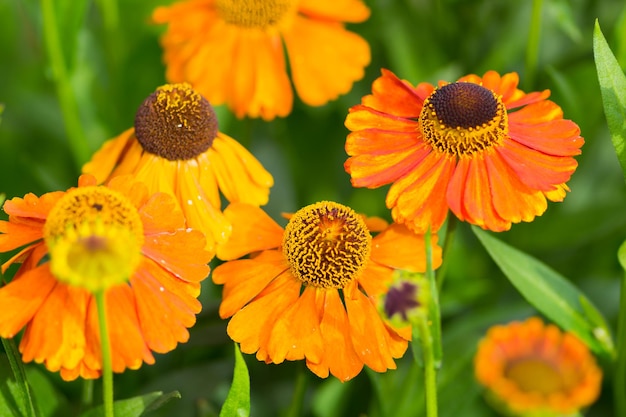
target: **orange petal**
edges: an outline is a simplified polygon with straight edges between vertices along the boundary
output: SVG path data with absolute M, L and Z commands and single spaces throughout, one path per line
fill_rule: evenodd
M 152 193 L 149 193 L 147 186 L 143 183 L 135 180 L 134 176 L 126 174 L 127 175 L 120 175 L 108 181 L 107 186 L 111 189 L 119 192 L 125 196 L 138 210 L 147 202 Z M 145 232 L 145 225 L 144 230 Z
M 220 317 L 225 318 L 232 316 L 261 292 L 274 279 L 286 271 L 285 267 L 270 264 L 253 259 L 243 259 L 245 260 L 231 261 L 220 265 L 213 271 L 212 278 L 216 284 L 224 284 L 222 300 L 219 310 Z
M 58 371 L 61 367 L 68 368 L 75 368 L 84 358 L 86 345 L 84 328 L 85 322 L 87 302 L 90 296 L 85 290 L 58 283 L 46 298 L 28 325 L 19 347 L 25 362 L 35 360 L 38 364 L 43 362 L 50 371 Z
M 446 219 L 448 208 L 446 202 L 445 195 L 454 167 L 454 158 L 431 152 L 413 171 L 403 178 L 395 182 L 390 188 L 386 200 L 386 205 L 392 209 L 392 216 L 397 223 L 404 223 L 414 232 L 423 234 L 429 227 L 433 232 L 438 230 Z
M 396 367 L 387 344 L 389 337 L 387 329 L 384 325 L 375 307 L 369 299 L 359 291 L 355 291 L 356 298 L 345 297 L 345 301 L 350 328 L 350 334 L 354 348 L 362 361 L 372 369 L 378 372 L 383 372 L 389 369 L 395 369 Z
M 235 259 L 253 252 L 278 248 L 282 243 L 283 233 L 283 229 L 261 209 L 251 205 L 240 203 L 232 203 L 224 211 L 225 216 L 233 224 L 233 231 L 229 241 L 217 248 L 217 256 L 223 260 L 228 260 Z
M 270 283 L 262 293 L 232 317 L 227 328 L 228 335 L 236 342 L 240 343 L 241 352 L 253 354 L 261 349 L 261 356 L 267 356 L 269 337 L 275 322 L 289 307 L 296 303 L 299 296 L 301 285 L 290 273 L 284 273 Z M 273 358 L 268 358 L 271 363 Z
M 0 221 L 0 252 L 7 252 L 27 244 L 34 242 L 43 238 L 43 224 L 36 226 L 30 224 L 26 225 L 8 221 Z
M 387 266 L 377 263 L 371 260 L 358 278 L 358 284 L 367 295 L 372 296 L 377 296 L 387 293 L 389 284 L 392 282 L 393 276 L 393 270 Z
M 547 209 L 547 203 L 544 195 L 540 192 L 528 189 L 498 155 L 498 153 L 485 155 L 485 160 L 493 202 L 493 206 L 499 217 L 505 220 L 515 223 L 522 221 L 531 221 L 535 216 L 540 215 Z
M 98 184 L 104 183 L 107 180 L 121 158 L 130 141 L 134 139 L 134 128 L 130 128 L 125 131 L 116 137 L 105 142 L 97 152 L 92 156 L 91 160 L 82 167 L 82 173 L 87 174 L 91 174 L 95 176 Z
M 62 191 L 57 191 L 44 194 L 40 197 L 37 196 L 31 193 L 26 194 L 23 198 L 16 197 L 8 200 L 4 203 L 3 210 L 11 217 L 20 217 L 23 222 L 30 220 L 34 222 L 34 224 L 43 224 L 39 222 L 45 221 L 51 209 L 66 193 Z
M 316 305 L 318 313 L 321 317 L 320 330 L 324 345 L 324 355 L 319 363 L 307 359 L 307 367 L 318 376 L 323 378 L 327 377 L 329 372 L 343 382 L 347 381 L 358 375 L 363 366 L 363 362 L 354 349 L 350 336 L 350 326 L 347 313 L 336 290 L 321 290 L 316 292 Z
M 416 120 L 399 116 L 379 110 L 363 105 L 357 105 L 350 108 L 344 124 L 350 131 L 356 131 L 373 129 L 377 131 L 399 132 L 412 133 L 417 140 L 419 125 Z
M 370 11 L 366 5 L 360 0 L 300 0 L 298 4 L 298 11 L 303 14 L 322 20 L 331 20 L 356 23 L 366 20 L 370 16 Z
M 321 21 L 310 19 L 300 16 L 296 16 L 292 25 L 289 30 L 283 33 L 292 72 L 293 83 L 298 94 L 304 103 L 315 106 L 319 106 L 349 91 L 355 81 L 360 80 L 364 75 L 364 68 L 370 63 L 370 51 L 368 43 L 358 35 L 344 29 L 342 25 L 327 21 Z
M 426 268 L 426 254 L 424 236 L 413 233 L 403 225 L 397 224 L 393 224 L 372 239 L 371 260 L 378 263 L 386 266 L 392 269 L 399 269 L 416 272 L 425 272 Z M 441 255 L 441 248 L 437 244 L 438 235 L 434 234 L 431 236 L 433 268 L 438 268 L 441 264 L 442 260 Z
M 509 136 L 514 140 L 528 147 L 550 155 L 565 156 L 577 155 L 581 153 L 580 148 L 584 143 L 584 139 L 579 136 L 580 131 L 577 125 L 573 122 L 569 120 L 554 120 L 554 121 L 538 124 L 510 124 Z
M 214 172 L 220 189 L 228 201 L 233 203 L 237 202 L 248 203 L 254 205 L 263 205 L 267 203 L 269 196 L 269 190 L 274 184 L 273 177 L 249 151 L 236 141 L 226 135 L 218 134 L 208 154 L 209 159 L 213 165 Z
M 37 312 L 40 307 L 53 290 L 57 283 L 49 271 L 48 262 L 39 267 L 24 272 L 18 279 L 14 278 L 10 283 L 0 288 L 0 305 L 4 307 L 0 309 L 0 337 L 12 338 L 30 321 Z
M 320 362 L 324 347 L 320 334 L 319 321 L 315 305 L 315 296 L 316 288 L 306 286 L 300 297 L 288 309 L 278 316 L 271 331 L 267 347 L 268 354 L 274 363 L 280 363 L 286 360 L 298 360 L 306 358 L 313 362 Z
M 143 206 L 139 208 L 139 215 L 143 224 L 144 234 L 147 236 L 157 233 L 170 232 L 186 228 L 185 220 L 177 205 L 175 200 L 171 194 L 160 192 L 156 192 L 150 196 Z
M 362 100 L 363 105 L 387 114 L 404 118 L 411 118 L 415 119 L 419 118 L 423 105 L 423 99 L 409 82 L 401 80 L 389 70 L 381 69 L 382 76 L 376 79 L 372 85 L 372 95 L 365 96 Z M 421 85 L 421 90 L 428 90 L 428 84 Z M 433 86 L 430 86 L 431 91 Z
M 212 254 L 204 250 L 205 244 L 204 236 L 200 231 L 189 229 L 180 229 L 175 232 L 165 232 L 158 234 L 152 234 L 147 236 L 141 250 L 143 254 L 154 261 L 163 268 L 184 281 L 191 282 L 199 282 L 209 276 L 210 268 L 207 264 L 212 260 Z

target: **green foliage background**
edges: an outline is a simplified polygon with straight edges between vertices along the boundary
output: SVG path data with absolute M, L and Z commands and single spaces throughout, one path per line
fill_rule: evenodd
M 593 23 L 597 19 L 622 68 L 626 68 L 626 7 L 623 0 L 543 0 L 538 51 L 528 54 L 533 0 L 365 0 L 373 13 L 367 22 L 349 27 L 370 41 L 373 57 L 364 77 L 350 93 L 320 108 L 309 108 L 296 99 L 292 115 L 270 122 L 235 119 L 226 108 L 217 108 L 221 130 L 247 146 L 276 178 L 267 211 L 279 221 L 278 214 L 324 199 L 338 201 L 368 214 L 390 218 L 384 203 L 386 188 L 374 190 L 353 189 L 342 167 L 346 157 L 343 147 L 347 130 L 342 124 L 349 108 L 370 92 L 371 83 L 385 67 L 413 83 L 453 80 L 468 73 L 482 74 L 488 70 L 520 72 L 521 87 L 527 91 L 551 89 L 551 98 L 563 108 L 565 117 L 578 123 L 586 140 L 577 170 L 569 184 L 572 191 L 563 203 L 551 203 L 546 214 L 531 223 L 515 225 L 498 238 L 546 263 L 576 284 L 599 308 L 615 330 L 621 270 L 615 253 L 626 236 L 626 188 L 606 125 L 592 52 Z M 0 191 L 9 198 L 31 192 L 39 194 L 76 185 L 80 162 L 72 156 L 46 53 L 40 6 L 48 0 L 0 0 L 0 102 L 5 106 L 0 127 Z M 102 1 L 56 0 L 54 6 L 62 32 L 62 45 L 88 146 L 93 153 L 103 142 L 131 126 L 139 103 L 165 81 L 158 36 L 165 28 L 150 23 L 151 11 L 164 1 L 118 0 L 120 21 L 114 33 L 103 24 Z M 449 258 L 446 280 L 441 294 L 444 342 L 444 367 L 440 376 L 440 416 L 493 416 L 472 376 L 471 361 L 477 342 L 488 326 L 536 314 L 487 255 L 467 225 L 461 223 Z M 420 378 L 408 351 L 398 370 L 381 375 L 365 371 L 347 385 L 332 379 L 321 380 L 304 370 L 304 363 L 264 365 L 251 356 L 244 357 L 250 369 L 253 416 L 278 416 L 288 410 L 296 380 L 303 371 L 308 381 L 303 415 L 318 417 L 372 415 L 420 416 L 423 410 Z M 220 291 L 207 279 L 201 297 L 204 306 L 188 342 L 169 354 L 157 356 L 157 364 L 115 376 L 116 400 L 158 391 L 178 391 L 183 395 L 150 415 L 160 416 L 217 416 L 232 381 L 234 359 L 232 345 L 217 314 Z M 27 365 L 29 375 L 35 375 L 35 392 L 56 404 L 48 415 L 61 416 L 78 415 L 82 382 L 65 383 L 37 365 Z M 612 417 L 611 366 L 604 366 L 607 373 L 601 399 L 588 411 L 589 416 Z M 6 362 L 0 362 L 0 374 L 7 378 Z

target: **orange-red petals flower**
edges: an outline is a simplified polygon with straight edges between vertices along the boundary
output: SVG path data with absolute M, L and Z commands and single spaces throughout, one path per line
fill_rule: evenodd
M 152 352 L 165 353 L 175 348 L 177 344 L 188 340 L 188 330 L 195 322 L 195 315 L 202 309 L 199 301 L 200 281 L 208 276 L 211 254 L 204 250 L 205 240 L 201 232 L 188 229 L 183 216 L 172 197 L 164 193 L 151 194 L 143 184 L 126 177 L 115 178 L 107 187 L 97 186 L 94 176 L 81 176 L 78 188 L 36 196 L 32 194 L 7 200 L 3 206 L 10 220 L 0 222 L 0 252 L 22 249 L 2 266 L 3 273 L 14 263 L 22 263 L 11 281 L 0 289 L 0 337 L 11 338 L 25 328 L 19 347 L 24 361 L 42 363 L 51 371 L 59 371 L 64 380 L 99 377 L 102 368 L 97 311 L 93 291 L 105 291 L 107 321 L 109 326 L 113 371 L 118 372 L 139 368 L 143 362 L 154 363 Z
M 547 99 L 549 91 L 525 93 L 518 88 L 518 75 L 512 72 L 502 76 L 492 70 L 482 76 L 468 75 L 453 83 L 440 82 L 438 87 L 422 82 L 415 87 L 386 70 L 382 70 L 382 76 L 373 82 L 372 94 L 364 97 L 361 104 L 351 108 L 345 123 L 351 132 L 345 144 L 349 157 L 345 164 L 354 186 L 373 188 L 392 183 L 386 201 L 396 222 L 403 223 L 419 234 L 430 228 L 437 230 L 445 220 L 449 209 L 461 220 L 495 231 L 508 230 L 512 223 L 527 222 L 544 213 L 547 208 L 547 201 L 562 201 L 568 189 L 566 183 L 578 165 L 573 156 L 579 154 L 584 141 L 576 124 L 563 118 L 561 108 Z
M 160 87 L 143 102 L 136 114 L 134 128 L 128 129 L 117 137 L 106 142 L 102 147 L 83 168 L 83 173 L 93 174 L 100 183 L 117 176 L 130 174 L 147 185 L 150 192 L 166 192 L 176 196 L 178 204 L 185 216 L 189 227 L 202 231 L 207 239 L 207 248 L 214 252 L 216 245 L 227 241 L 231 231 L 231 225 L 222 214 L 220 192 L 228 201 L 262 205 L 267 203 L 273 178 L 253 155 L 235 140 L 219 131 L 215 113 L 207 100 L 186 84 L 169 84 Z
M 360 373 L 364 364 L 379 373 L 396 367 L 394 359 L 403 356 L 411 336 L 411 327 L 396 328 L 381 318 L 376 307 L 376 298 L 386 292 L 395 269 L 425 271 L 425 244 L 422 236 L 415 235 L 403 226 L 396 224 L 388 225 L 372 238 L 370 223 L 346 206 L 330 202 L 320 202 L 296 211 L 284 230 L 259 208 L 243 204 L 230 204 L 224 214 L 233 222 L 233 233 L 228 243 L 218 249 L 218 257 L 228 261 L 216 268 L 212 276 L 215 283 L 224 285 L 222 302 L 219 311 L 221 318 L 231 317 L 227 330 L 230 337 L 239 343 L 244 353 L 256 353 L 257 358 L 268 363 L 280 363 L 286 360 L 305 360 L 309 369 L 323 379 L 330 374 L 345 382 Z M 433 236 L 434 267 L 441 264 L 441 252 Z M 372 222 L 375 228 L 381 226 L 381 218 Z M 234 260 L 248 254 L 250 258 Z
M 515 416 L 532 417 L 536 416 L 551 417 L 574 415 L 580 410 L 592 404 L 599 396 L 602 377 L 602 373 L 588 349 L 574 334 L 568 332 L 564 333 L 554 325 L 544 325 L 540 319 L 535 317 L 522 322 L 514 322 L 507 325 L 498 325 L 491 328 L 480 344 L 474 360 L 476 377 L 480 383 L 486 387 L 490 398 L 496 406 Z
M 292 108 L 293 96 L 284 49 L 286 52 L 291 76 L 296 92 L 305 104 L 316 106 L 321 105 L 349 91 L 353 83 L 364 76 L 364 67 L 370 63 L 370 49 L 365 39 L 344 29 L 344 23 L 362 22 L 369 17 L 369 10 L 361 0 L 186 0 L 156 9 L 152 17 L 156 23 L 168 23 L 168 28 L 162 38 L 167 79 L 171 82 L 189 82 L 215 105 L 225 103 L 238 116 L 261 117 L 266 120 L 288 115 Z

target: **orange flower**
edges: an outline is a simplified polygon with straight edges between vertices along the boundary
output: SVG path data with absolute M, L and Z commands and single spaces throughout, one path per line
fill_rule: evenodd
M 381 220 L 365 220 L 348 207 L 333 202 L 321 202 L 303 208 L 294 214 L 284 230 L 260 209 L 244 204 L 231 204 L 224 213 L 233 223 L 233 233 L 228 243 L 218 249 L 218 257 L 228 261 L 216 268 L 212 276 L 215 283 L 224 284 L 223 299 L 218 312 L 222 318 L 232 317 L 226 331 L 245 353 L 256 353 L 257 359 L 270 363 L 305 359 L 309 369 L 323 379 L 330 374 L 345 382 L 360 373 L 364 364 L 379 372 L 395 368 L 394 358 L 403 356 L 411 336 L 411 327 L 395 328 L 379 316 L 375 299 L 385 293 L 396 268 L 411 271 L 425 271 L 425 244 L 422 236 L 415 235 L 403 226 L 383 224 L 385 230 L 378 230 Z M 433 235 L 434 267 L 441 264 L 441 251 Z M 248 254 L 250 259 L 232 260 Z M 380 231 L 375 237 L 370 236 L 372 231 Z
M 60 371 L 62 379 L 97 378 L 102 368 L 97 311 L 93 291 L 105 291 L 107 319 L 109 326 L 113 371 L 118 372 L 139 368 L 143 362 L 154 364 L 152 352 L 165 353 L 175 348 L 177 343 L 187 341 L 189 336 L 187 329 L 195 323 L 195 314 L 202 310 L 199 301 L 200 283 L 208 274 L 211 255 L 203 249 L 205 242 L 201 232 L 187 229 L 184 218 L 171 196 L 164 193 L 150 194 L 145 185 L 122 176 L 111 181 L 108 187 L 97 186 L 95 178 L 84 174 L 79 181 L 79 187 L 63 192 L 52 192 L 39 197 L 32 194 L 6 201 L 3 208 L 9 216 L 9 221 L 0 221 L 0 252 L 23 248 L 2 266 L 3 274 L 13 263 L 22 262 L 11 282 L 0 288 L 0 337 L 11 338 L 26 327 L 19 346 L 24 361 L 43 363 L 51 371 Z
M 382 76 L 373 83 L 373 94 L 362 98 L 362 104 L 351 108 L 345 124 L 351 132 L 346 140 L 346 152 L 350 156 L 344 165 L 354 186 L 374 188 L 391 183 L 386 202 L 395 221 L 406 225 L 417 233 L 422 233 L 429 227 L 437 231 L 445 220 L 449 209 L 461 220 L 495 231 L 508 230 L 513 222 L 531 221 L 546 210 L 548 201 L 562 201 L 569 189 L 565 184 L 577 167 L 574 155 L 579 154 L 584 141 L 576 124 L 563 118 L 561 108 L 547 99 L 549 90 L 527 94 L 517 88 L 519 75 L 512 73 L 502 75 L 489 70 L 483 77 L 468 75 L 453 83 L 440 82 L 438 87 L 423 82 L 415 87 L 386 70 L 382 70 Z
M 481 341 L 474 360 L 476 377 L 480 383 L 487 388 L 490 398 L 496 406 L 515 416 L 540 416 L 544 417 L 573 415 L 581 409 L 592 404 L 599 397 L 602 374 L 588 348 L 572 333 L 563 333 L 555 325 L 544 325 L 540 319 L 533 317 L 525 321 L 495 326 L 489 329 L 486 338 Z
M 147 185 L 150 193 L 165 192 L 175 195 L 189 227 L 202 231 L 207 239 L 207 249 L 215 252 L 215 246 L 226 241 L 231 233 L 231 226 L 221 212 L 220 191 L 228 201 L 262 205 L 268 203 L 269 189 L 273 184 L 273 178 L 245 148 L 233 139 L 219 131 L 216 116 L 209 102 L 192 89 L 187 83 L 161 86 L 144 101 L 137 111 L 134 127 L 105 143 L 102 147 L 83 168 L 83 173 L 93 174 L 100 183 L 117 176 L 130 174 Z
M 171 82 L 189 82 L 215 105 L 225 103 L 238 116 L 261 117 L 266 120 L 288 115 L 292 108 L 293 97 L 283 47 L 287 53 L 292 80 L 298 94 L 304 103 L 314 106 L 322 105 L 349 91 L 353 83 L 364 76 L 364 67 L 370 63 L 370 50 L 366 41 L 359 36 L 344 29 L 344 23 L 362 22 L 369 17 L 369 9 L 359 0 L 187 0 L 156 9 L 152 17 L 156 23 L 169 23 L 168 29 L 163 36 L 164 60 L 167 66 L 166 78 Z

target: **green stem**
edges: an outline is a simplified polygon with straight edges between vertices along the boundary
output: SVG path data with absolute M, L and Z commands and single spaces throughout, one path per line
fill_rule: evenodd
M 93 395 L 94 379 L 84 379 L 82 388 L 81 397 L 81 409 L 90 409 L 93 404 Z
M 532 89 L 534 86 L 537 70 L 539 51 L 542 11 L 542 0 L 533 0 L 531 20 L 530 19 L 529 35 L 526 53 L 526 69 L 525 84 L 528 89 Z
M 437 284 L 435 279 L 435 275 L 432 262 L 432 254 L 431 233 L 429 229 L 425 236 L 426 252 L 426 269 L 425 276 L 428 282 L 430 297 L 428 305 L 429 333 L 429 337 L 433 337 L 431 343 L 434 354 L 434 364 L 438 369 L 441 364 L 442 357 L 441 334 L 441 316 Z
M 95 297 L 97 305 L 99 327 L 101 344 L 102 360 L 103 397 L 105 417 L 114 417 L 113 406 L 113 377 L 109 336 L 106 314 L 106 309 L 105 290 L 96 292 Z
M 308 381 L 307 374 L 302 366 L 298 372 L 291 403 L 285 417 L 298 417 L 302 415 L 303 405 Z
M 27 417 L 38 417 L 39 415 L 38 409 L 35 406 L 34 396 L 31 390 L 19 352 L 14 340 L 10 339 L 1 338 L 8 360 L 20 392 L 22 394 L 22 398 L 18 399 L 18 402 L 26 407 Z
M 81 125 L 78 107 L 72 87 L 69 78 L 60 38 L 53 0 L 41 0 L 41 5 L 43 20 L 43 28 L 44 40 L 47 51 L 59 101 L 70 147 L 77 167 L 80 168 L 83 163 L 89 158 L 90 152 L 87 142 L 86 137 Z
M 622 416 L 626 416 L 626 274 L 623 275 L 621 286 L 620 301 L 618 321 L 617 340 L 617 348 L 616 350 L 618 354 L 616 367 L 614 375 L 614 394 L 616 411 L 616 415 Z
M 437 417 L 438 413 L 436 372 L 437 366 L 435 358 L 435 352 L 432 335 L 429 326 L 427 317 L 420 320 L 418 327 L 422 349 L 424 365 L 424 385 L 426 408 L 426 417 Z
M 458 219 L 453 215 L 449 215 L 445 234 L 445 238 L 442 251 L 442 257 L 443 261 L 441 266 L 438 270 L 436 275 L 437 287 L 439 291 L 441 291 L 447 270 L 448 266 L 450 263 L 449 258 L 449 254 L 451 250 L 457 228 L 458 223 Z

